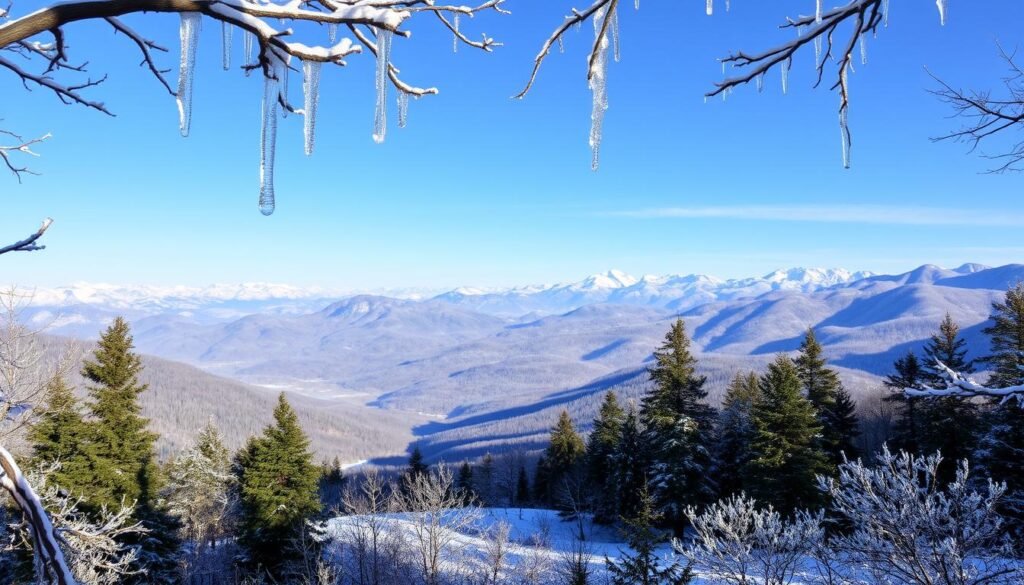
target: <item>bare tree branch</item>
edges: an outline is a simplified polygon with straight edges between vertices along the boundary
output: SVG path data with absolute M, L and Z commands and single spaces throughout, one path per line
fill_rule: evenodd
M 52 224 L 53 220 L 47 217 L 42 223 L 40 228 L 35 233 L 24 239 L 4 247 L 0 247 L 0 255 L 11 252 L 22 251 L 35 251 L 45 249 L 45 246 L 37 244 L 38 241 Z
M 998 99 L 994 98 L 990 90 L 964 90 L 956 88 L 929 72 L 939 85 L 932 93 L 952 108 L 954 117 L 964 118 L 968 121 L 958 130 L 933 138 L 935 142 L 947 140 L 968 143 L 970 152 L 974 152 L 986 141 L 998 134 L 1005 135 L 1005 131 L 1020 128 L 1024 121 L 1024 70 L 1015 62 L 1016 51 L 1009 53 L 999 46 L 1000 57 L 1008 64 L 1009 72 L 1001 81 L 1006 95 Z M 982 156 L 998 163 L 988 172 L 1024 171 L 1024 141 L 1017 141 L 1001 154 L 983 154 Z
M 11 157 L 15 154 L 22 154 L 39 157 L 39 155 L 30 149 L 34 146 L 50 138 L 50 133 L 37 138 L 27 140 L 19 135 L 12 132 L 0 129 L 0 136 L 6 136 L 14 139 L 16 143 L 12 145 L 6 145 L 0 144 L 0 159 L 11 173 L 13 173 L 20 183 L 23 174 L 37 174 L 26 167 L 17 166 L 13 161 Z
M 951 369 L 941 362 L 936 362 L 938 370 L 945 379 L 947 384 L 947 388 L 935 388 L 925 387 L 921 389 L 905 388 L 903 393 L 909 397 L 931 398 L 950 397 L 963 398 L 986 397 L 1000 398 L 1003 403 L 1016 399 L 1023 408 L 1024 406 L 1024 385 L 1001 387 L 986 387 L 967 376 Z

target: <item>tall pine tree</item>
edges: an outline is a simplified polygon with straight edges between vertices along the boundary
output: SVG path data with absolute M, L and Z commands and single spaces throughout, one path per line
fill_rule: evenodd
M 88 429 L 80 410 L 78 402 L 71 388 L 62 377 L 55 377 L 47 386 L 44 406 L 41 414 L 30 428 L 27 437 L 32 447 L 32 466 L 43 467 L 59 462 L 60 467 L 47 476 L 47 482 L 77 497 L 85 497 L 88 493 L 87 488 L 90 484 L 91 469 L 90 462 L 92 458 Z
M 995 404 L 989 417 L 989 430 L 981 440 L 980 453 L 981 464 L 993 479 L 1007 482 L 1007 491 L 1005 511 L 1012 518 L 1018 533 L 1024 533 L 1024 408 L 1018 408 L 1011 404 Z M 1007 292 L 1003 301 L 992 305 L 991 325 L 984 329 L 990 340 L 992 353 L 983 360 L 994 370 L 987 385 L 999 387 L 1024 384 L 1024 284 L 1019 283 Z
M 749 464 L 753 456 L 752 446 L 756 431 L 753 418 L 753 409 L 760 397 L 760 387 L 757 374 L 753 372 L 745 374 L 737 373 L 730 383 L 723 401 L 716 430 L 715 469 L 714 474 L 718 483 L 719 496 L 725 497 L 745 490 L 745 475 Z
M 618 513 L 620 517 L 634 517 L 640 513 L 642 495 L 647 493 L 647 475 L 649 464 L 646 454 L 644 437 L 636 410 L 630 406 L 622 425 L 621 434 L 613 459 L 614 492 L 617 500 Z
M 180 544 L 177 538 L 178 523 L 167 511 L 157 497 L 162 481 L 154 450 L 157 435 L 148 430 L 148 420 L 142 417 L 138 398 L 148 388 L 138 380 L 143 367 L 139 356 L 135 353 L 128 323 L 120 316 L 102 334 L 91 359 L 84 360 L 82 375 L 86 380 L 90 399 L 88 409 L 91 416 L 87 424 L 91 472 L 83 503 L 94 512 L 102 508 L 117 509 L 124 503 L 134 503 L 134 517 L 149 532 L 143 536 L 133 535 L 131 545 L 137 545 L 139 572 L 125 581 L 131 583 L 169 583 L 175 581 Z
M 653 496 L 666 520 L 678 533 L 686 524 L 684 508 L 709 501 L 714 497 L 715 487 L 710 473 L 711 459 L 710 447 L 714 428 L 715 412 L 706 402 L 707 392 L 704 388 L 706 378 L 696 374 L 696 360 L 690 352 L 690 343 L 683 320 L 678 318 L 666 335 L 663 345 L 654 353 L 655 365 L 649 371 L 653 387 L 642 400 L 641 417 L 652 462 L 649 478 Z
M 945 460 L 939 469 L 939 479 L 946 482 L 954 479 L 958 461 L 972 457 L 977 445 L 977 436 L 979 429 L 979 419 L 978 404 L 972 400 L 954 397 L 941 397 L 922 400 L 919 405 L 921 422 L 919 448 L 923 454 L 930 454 L 940 450 Z M 939 331 L 932 335 L 924 350 L 924 382 L 932 388 L 946 388 L 946 381 L 938 366 L 939 362 L 957 372 L 970 373 L 976 371 L 972 361 L 966 359 L 966 342 L 959 336 L 959 327 L 948 312 L 939 326 Z
M 794 361 L 806 396 L 815 408 L 818 420 L 822 427 L 821 448 L 827 453 L 831 464 L 837 466 L 844 461 L 844 455 L 853 459 L 857 456 L 855 443 L 858 424 L 856 419 L 854 404 L 844 389 L 836 371 L 827 367 L 827 361 L 823 354 L 823 348 L 816 338 L 813 328 L 808 328 L 800 348 L 800 354 Z
M 544 458 L 549 469 L 548 486 L 549 493 L 548 500 L 559 509 L 568 510 L 578 507 L 582 502 L 579 501 L 582 481 L 582 460 L 585 453 L 585 443 L 577 432 L 567 411 L 563 409 L 555 426 L 551 429 L 550 440 Z
M 755 405 L 753 412 L 756 430 L 753 446 L 754 456 L 750 464 L 749 491 L 757 500 L 771 504 L 784 513 L 789 513 L 799 508 L 813 507 L 821 503 L 821 496 L 816 483 L 816 476 L 829 472 L 828 454 L 821 449 L 821 428 L 813 404 L 803 396 L 802 385 L 796 366 L 786 355 L 780 355 L 770 364 L 766 373 L 760 380 L 761 398 Z
M 296 414 L 282 392 L 274 411 L 274 424 L 265 428 L 261 436 L 251 438 L 238 454 L 236 464 L 243 517 L 241 541 L 248 552 L 250 565 L 263 567 L 276 578 L 288 577 L 287 561 L 292 554 L 292 541 L 302 528 L 305 521 L 320 512 L 318 492 L 319 470 L 309 449 L 310 442 L 301 428 Z
M 891 393 L 883 399 L 896 405 L 896 410 L 892 436 L 888 446 L 895 451 L 900 450 L 915 454 L 920 454 L 920 437 L 921 415 L 919 411 L 920 398 L 906 396 L 904 389 L 919 389 L 924 386 L 926 373 L 915 353 L 911 349 L 904 357 L 896 359 L 893 365 L 894 373 L 888 375 L 884 383 Z
M 684 585 L 692 581 L 694 576 L 689 565 L 683 565 L 673 558 L 665 559 L 657 552 L 657 547 L 668 539 L 655 525 L 660 519 L 654 509 L 654 501 L 645 488 L 639 495 L 639 504 L 636 513 L 631 517 L 623 518 L 624 528 L 623 532 L 631 552 L 622 551 L 619 560 L 613 561 L 606 556 L 605 560 L 611 585 Z
M 607 392 L 600 408 L 598 417 L 594 421 L 594 427 L 587 441 L 586 452 L 587 482 L 591 492 L 595 519 L 598 523 L 608 523 L 617 520 L 617 497 L 613 488 L 615 479 L 612 474 L 613 459 L 621 437 L 624 412 L 620 405 L 614 392 Z

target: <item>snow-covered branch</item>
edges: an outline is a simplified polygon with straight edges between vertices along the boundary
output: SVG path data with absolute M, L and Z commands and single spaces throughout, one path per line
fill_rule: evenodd
M 902 389 L 907 397 L 933 398 L 950 397 L 962 398 L 985 397 L 999 398 L 1004 402 L 1016 399 L 1023 408 L 1024 406 L 1024 385 L 1018 385 L 1002 387 L 987 387 L 977 382 L 970 377 L 949 368 L 941 362 L 936 361 L 936 368 L 947 382 L 946 388 L 933 388 L 926 386 L 920 389 L 908 388 Z
M 37 243 L 54 221 L 49 218 L 45 218 L 40 227 L 36 232 L 24 239 L 6 246 L 0 247 L 0 255 L 11 252 L 20 251 L 35 251 L 44 249 L 46 247 Z M 2 150 L 0 150 L 0 155 L 2 155 Z
M 960 130 L 933 139 L 937 141 L 950 140 L 968 143 L 971 153 L 998 134 L 1005 135 L 1005 131 L 1020 127 L 1024 122 L 1024 71 L 1016 62 L 1014 53 L 1009 53 L 999 46 L 1000 55 L 1010 68 L 1007 76 L 1002 79 L 1005 95 L 995 98 L 990 90 L 965 90 L 954 87 L 933 75 L 940 87 L 932 93 L 952 107 L 955 116 L 969 120 Z M 1016 141 L 1002 154 L 987 154 L 983 156 L 998 163 L 990 172 L 1024 171 L 1024 141 Z
M 420 13 L 452 32 L 455 46 L 464 45 L 488 52 L 500 44 L 485 34 L 475 40 L 461 29 L 459 17 L 471 17 L 488 10 L 507 15 L 503 0 L 487 0 L 475 6 L 440 4 L 433 0 L 75 0 L 54 5 L 19 17 L 12 17 L 6 9 L 0 17 L 0 68 L 15 74 L 26 88 L 43 87 L 67 104 L 77 104 L 112 115 L 105 103 L 88 98 L 86 90 L 102 83 L 105 77 L 74 81 L 58 80 L 55 74 L 61 72 L 67 75 L 86 74 L 86 66 L 70 62 L 65 51 L 65 26 L 80 21 L 104 19 L 119 35 L 126 37 L 141 52 L 142 64 L 177 101 L 181 134 L 186 137 L 190 131 L 196 47 L 203 18 L 220 21 L 223 33 L 223 68 L 230 69 L 233 32 L 242 32 L 245 57 L 241 67 L 245 72 L 261 71 L 265 79 L 263 117 L 260 204 L 262 213 L 272 213 L 275 201 L 273 182 L 277 116 L 290 112 L 305 116 L 305 152 L 311 155 L 313 148 L 321 64 L 346 65 L 344 58 L 367 51 L 377 58 L 376 88 L 378 95 L 373 136 L 376 143 L 385 140 L 388 84 L 398 90 L 399 126 L 404 126 L 409 98 L 439 93 L 436 88 L 412 86 L 399 78 L 399 70 L 390 62 L 390 48 L 393 36 L 410 37 L 406 23 Z M 181 56 L 177 88 L 172 88 L 154 54 L 167 51 L 120 20 L 122 16 L 147 13 L 175 13 L 180 15 Z M 289 72 L 302 69 L 304 102 L 301 108 L 292 105 L 288 98 Z M 327 43 L 320 39 L 302 42 L 291 25 L 317 23 L 327 28 Z M 336 38 L 340 26 L 352 31 L 355 39 Z M 7 57 L 23 56 L 35 69 Z M 294 66 L 293 59 L 301 61 L 301 67 Z

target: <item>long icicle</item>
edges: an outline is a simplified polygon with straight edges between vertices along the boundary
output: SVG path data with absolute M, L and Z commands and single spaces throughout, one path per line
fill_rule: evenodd
M 398 108 L 398 128 L 405 128 L 407 124 L 409 100 L 409 94 L 403 91 L 399 91 L 397 100 Z
M 601 9 L 595 15 L 593 22 L 595 30 L 595 48 L 597 54 L 594 66 L 591 72 L 590 86 L 593 96 L 590 137 L 589 144 L 592 150 L 592 170 L 598 170 L 600 161 L 600 148 L 602 140 L 604 115 L 608 107 L 606 89 L 607 57 L 609 42 L 607 33 L 604 29 L 604 20 L 612 16 Z
M 183 12 L 180 16 L 180 31 L 181 51 L 179 75 L 179 80 L 176 99 L 179 112 L 179 124 L 181 135 L 187 137 L 190 131 L 195 62 L 197 46 L 201 24 L 201 14 L 194 12 Z
M 248 66 L 253 64 L 253 51 L 255 38 L 253 34 L 247 31 L 243 31 L 243 41 L 244 65 Z M 247 68 L 245 70 L 245 75 L 249 76 L 252 70 Z
M 277 115 L 279 92 L 279 83 L 277 78 L 280 74 L 279 70 L 281 66 L 276 66 L 271 71 L 269 76 L 265 78 L 265 84 L 262 108 L 261 143 L 259 208 L 261 213 L 268 216 L 274 212 L 276 206 L 274 188 L 274 168 L 276 149 Z
M 849 95 L 848 88 L 848 67 L 844 66 L 840 74 L 840 94 L 841 102 L 839 114 L 839 122 L 841 134 L 843 167 L 849 170 L 851 162 L 851 152 L 852 142 L 848 122 Z
M 387 119 L 387 96 L 388 74 L 392 36 L 392 32 L 385 30 L 380 30 L 377 34 L 377 48 L 376 77 L 375 81 L 377 97 L 376 101 L 373 140 L 377 143 L 383 143 L 386 135 Z
M 314 147 L 316 118 L 319 100 L 319 88 L 322 63 L 318 61 L 303 61 L 304 121 L 304 151 L 307 156 L 312 154 Z
M 226 22 L 222 22 L 222 64 L 225 71 L 229 70 L 231 65 L 231 54 L 233 42 L 233 35 L 234 27 Z

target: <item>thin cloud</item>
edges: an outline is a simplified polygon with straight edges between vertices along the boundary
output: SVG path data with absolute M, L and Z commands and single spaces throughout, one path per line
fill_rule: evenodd
M 758 221 L 810 222 L 891 225 L 1002 227 L 1024 227 L 1024 215 L 997 211 L 966 209 L 902 206 L 866 205 L 753 205 L 749 206 L 704 206 L 653 208 L 612 212 L 604 215 L 642 219 L 724 219 Z

